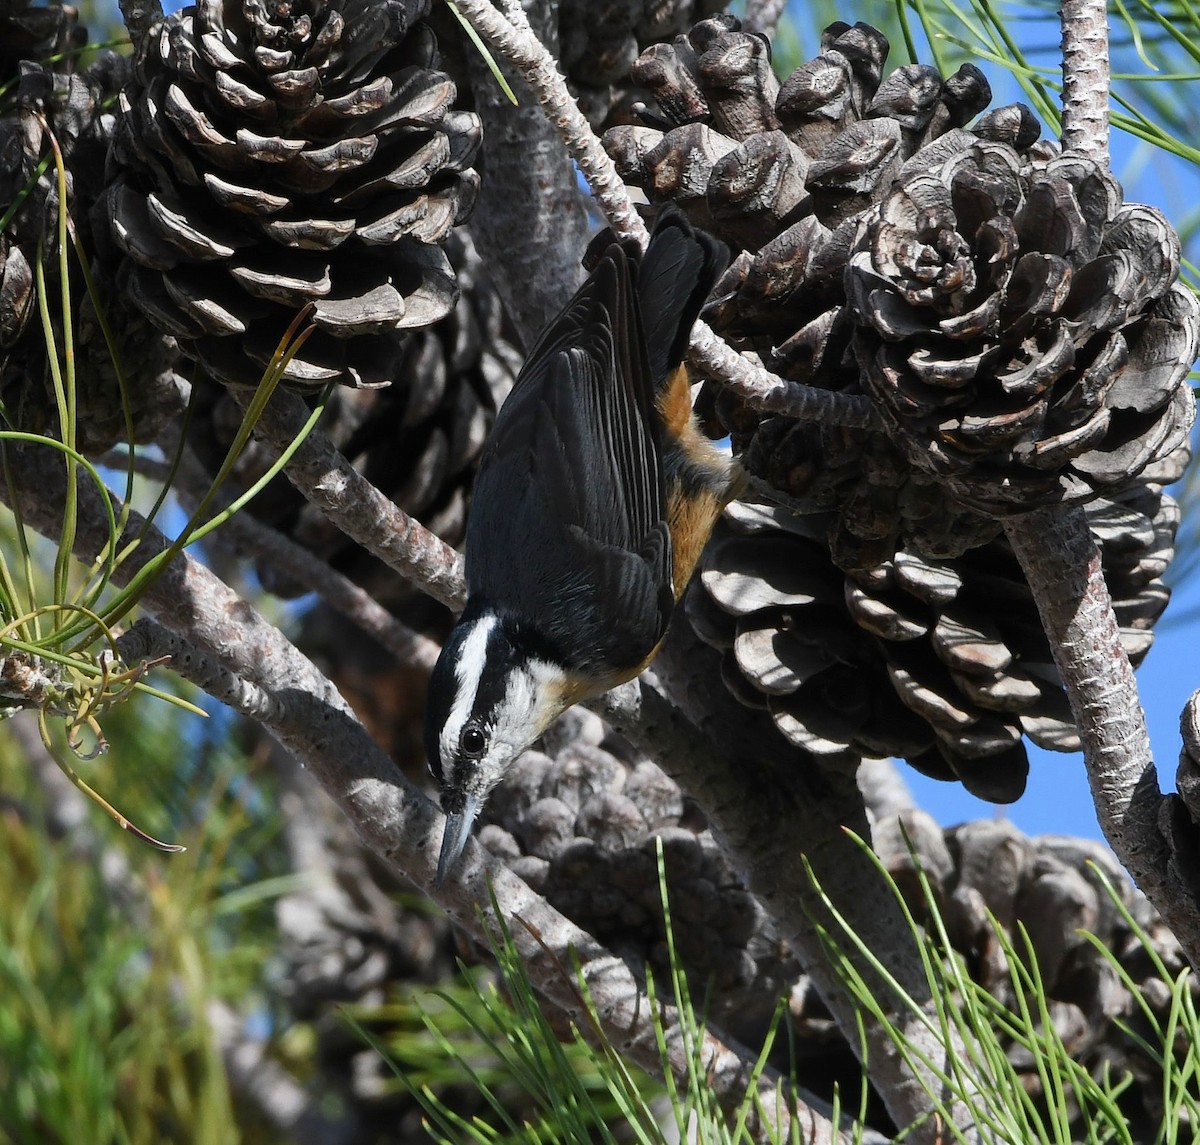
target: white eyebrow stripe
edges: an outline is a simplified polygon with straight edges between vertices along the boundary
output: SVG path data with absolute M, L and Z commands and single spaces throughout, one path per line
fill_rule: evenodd
M 455 700 L 441 734 L 442 757 L 444 761 L 455 758 L 459 738 L 463 726 L 470 717 L 482 677 L 487 665 L 487 649 L 491 633 L 498 623 L 498 618 L 493 614 L 484 613 L 472 626 L 461 648 L 461 653 L 455 666 L 455 676 L 457 684 Z

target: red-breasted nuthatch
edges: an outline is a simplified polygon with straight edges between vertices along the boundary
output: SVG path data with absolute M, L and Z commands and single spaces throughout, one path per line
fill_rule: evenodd
M 431 678 L 426 715 L 426 748 L 447 820 L 436 876 L 439 883 L 461 854 L 485 798 L 516 759 L 562 711 L 636 676 L 652 659 L 718 515 L 741 487 L 741 469 L 702 435 L 693 420 L 688 373 L 682 361 L 694 322 L 727 259 L 723 245 L 692 227 L 678 210 L 669 210 L 657 224 L 644 255 L 634 245 L 611 243 L 586 282 L 541 335 L 498 414 L 476 480 L 466 537 L 467 607 L 447 640 Z

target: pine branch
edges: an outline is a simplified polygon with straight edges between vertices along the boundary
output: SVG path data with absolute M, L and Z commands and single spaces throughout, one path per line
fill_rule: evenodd
M 1106 2 L 1102 0 L 1064 0 L 1061 8 L 1063 93 L 1062 139 L 1064 150 L 1087 157 L 1105 165 L 1109 163 L 1109 101 L 1110 67 Z
M 431 672 L 441 648 L 432 640 L 402 623 L 359 586 L 302 545 L 243 511 L 234 515 L 212 534 L 210 544 L 227 547 L 236 556 L 256 560 L 272 568 L 305 589 L 316 594 L 332 609 L 347 619 L 393 655 L 398 662 Z M 194 509 L 211 485 L 211 478 L 190 448 L 185 449 L 172 489 L 187 508 Z M 225 509 L 232 498 L 219 492 L 213 504 L 213 513 Z
M 300 674 L 300 678 L 282 676 L 266 702 L 218 656 L 218 649 L 194 646 L 186 636 L 207 638 L 202 616 L 183 637 L 152 620 L 141 620 L 122 640 L 122 655 L 141 657 L 170 656 L 176 670 L 219 699 L 257 720 L 320 782 L 348 816 L 367 847 L 428 893 L 431 889 L 443 820 L 430 801 L 394 769 L 329 682 L 273 628 L 273 642 L 288 646 L 270 657 Z M 583 1027 L 586 1017 L 571 966 L 577 960 L 607 1036 L 645 1069 L 658 1070 L 659 1058 L 646 993 L 623 962 L 555 910 L 474 840 L 440 894 L 441 903 L 457 926 L 480 942 L 486 941 L 487 919 L 478 909 L 491 889 L 538 990 L 570 1020 Z M 747 1090 L 754 1055 L 726 1045 L 709 1033 L 703 1051 L 711 1084 L 733 1107 Z M 672 1007 L 660 1006 L 660 1016 L 668 1031 L 673 1072 L 682 1080 L 689 1068 L 678 1018 Z M 798 1111 L 819 1141 L 835 1141 L 831 1123 L 811 1109 Z M 763 1102 L 774 1109 L 778 1076 L 764 1076 Z M 200 581 L 210 575 L 198 565 L 192 572 Z M 218 584 L 210 587 L 214 593 L 229 591 Z M 786 1117 L 777 1128 L 787 1132 Z
M 1058 507 L 1007 519 L 1004 528 L 1031 588 L 1081 736 L 1088 777 L 1100 825 L 1110 845 L 1185 949 L 1193 966 L 1200 967 L 1200 888 L 1189 863 L 1178 858 L 1197 854 L 1200 834 L 1176 797 L 1162 796 L 1132 668 L 1122 645 L 1099 555 L 1082 510 Z M 1109 67 L 1106 11 L 1103 0 L 1070 0 L 1062 7 L 1063 94 L 1063 141 L 1066 149 L 1107 164 Z
M 1174 813 L 1175 798 L 1162 796 L 1132 669 L 1123 647 L 1098 553 L 1082 510 L 1056 508 L 1010 518 L 1005 531 L 1031 588 L 1080 733 L 1091 790 L 1102 830 L 1117 856 L 1180 941 L 1193 966 L 1200 966 L 1200 903 L 1194 871 L 1176 862 L 1174 851 L 1195 853 L 1200 841 L 1195 825 L 1182 823 Z
M 391 568 L 394 572 L 457 613 L 466 603 L 462 556 L 401 509 L 360 475 L 320 429 L 315 427 L 301 445 L 284 472 L 293 485 L 346 534 Z M 273 394 L 254 430 L 276 457 L 298 437 L 309 413 L 299 398 L 281 388 Z M 229 390 L 245 411 L 250 395 L 236 388 Z

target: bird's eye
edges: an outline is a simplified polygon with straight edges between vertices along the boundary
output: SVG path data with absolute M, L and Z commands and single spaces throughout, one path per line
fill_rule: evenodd
M 482 755 L 486 747 L 487 741 L 485 734 L 478 726 L 472 725 L 464 729 L 460 737 L 460 748 L 463 754 L 472 758 Z

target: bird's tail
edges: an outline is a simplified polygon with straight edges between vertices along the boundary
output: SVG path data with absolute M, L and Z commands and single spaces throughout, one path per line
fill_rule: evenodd
M 728 261 L 728 249 L 715 238 L 693 228 L 684 214 L 675 206 L 668 206 L 659 217 L 637 271 L 637 295 L 652 376 L 659 394 L 669 384 L 686 351 L 692 328 L 707 298 Z

